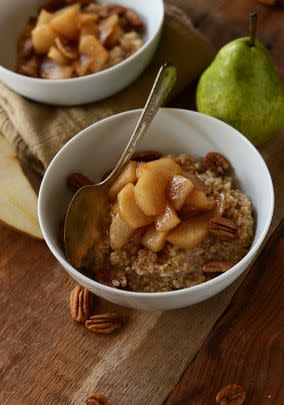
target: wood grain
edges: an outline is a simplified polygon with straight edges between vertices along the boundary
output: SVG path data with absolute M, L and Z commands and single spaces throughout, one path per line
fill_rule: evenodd
M 284 403 L 284 276 L 283 268 L 284 262 L 284 222 L 283 220 L 274 235 L 270 240 L 231 303 L 228 309 L 216 326 L 192 364 L 188 369 L 166 403 L 166 405 L 203 405 L 214 404 L 214 400 L 217 393 L 223 386 L 234 383 L 240 384 L 247 392 L 246 404 L 259 405 L 280 405 Z
M 246 36 L 248 32 L 248 17 L 250 13 L 256 11 L 258 15 L 258 20 L 257 37 L 267 45 L 270 51 L 273 60 L 280 69 L 284 69 L 284 48 L 283 33 L 284 3 L 282 0 L 278 7 L 267 7 L 261 4 L 256 0 L 237 0 L 233 1 L 223 0 L 198 0 L 194 1 L 190 0 L 170 0 L 171 3 L 176 4 L 183 8 L 192 19 L 201 32 L 208 37 L 217 48 L 221 47 L 231 40 L 240 36 Z
M 163 402 L 176 384 L 187 366 L 203 343 L 215 323 L 229 303 L 238 284 L 234 284 L 224 293 L 199 305 L 173 312 L 160 312 L 146 313 L 142 311 L 131 311 L 115 306 L 115 311 L 128 316 L 128 322 L 125 328 L 120 334 L 107 337 L 93 335 L 82 326 L 76 324 L 69 315 L 69 294 L 74 284 L 53 257 L 43 242 L 34 241 L 13 231 L 0 226 L 0 245 L 3 253 L 0 259 L 0 274 L 1 284 L 0 297 L 1 303 L 0 322 L 1 326 L 0 353 L 0 375 L 1 381 L 0 404 L 27 405 L 36 405 L 47 404 L 54 405 L 69 404 L 80 405 L 88 393 L 96 389 L 104 390 L 122 405 L 155 405 Z M 97 299 L 96 312 L 114 311 L 114 307 L 104 301 Z
M 227 311 L 206 343 L 206 337 L 229 303 L 241 280 L 224 293 L 200 305 L 175 312 L 147 314 L 147 323 L 143 312 L 133 311 L 129 314 L 129 321 L 122 335 L 115 335 L 106 339 L 93 335 L 73 322 L 69 317 L 68 298 L 74 283 L 60 267 L 43 242 L 34 241 L 0 225 L 0 300 L 1 304 L 0 321 L 0 376 L 1 380 L 0 405 L 42 405 L 81 404 L 88 393 L 95 388 L 100 388 L 111 394 L 121 405 L 157 405 L 163 403 L 175 386 L 186 369 L 186 374 L 168 400 L 169 404 L 209 405 L 214 403 L 214 397 L 221 386 L 231 382 L 241 383 L 248 391 L 248 405 L 279 404 L 283 395 L 283 337 L 284 333 L 282 297 L 284 285 L 282 271 L 284 263 L 283 252 L 283 223 L 273 240 L 265 250 Z M 256 8 L 261 15 L 260 19 L 261 37 L 272 46 L 272 56 L 279 69 L 283 69 L 283 8 L 271 9 L 260 5 L 254 0 L 237 0 L 233 2 L 226 0 L 171 0 L 176 4 L 180 4 L 192 17 L 202 32 L 210 37 L 217 47 L 246 31 L 248 12 Z M 284 187 L 283 178 L 284 130 L 260 150 L 271 171 L 276 191 L 277 203 L 271 234 L 284 217 Z M 174 102 L 173 106 L 194 107 L 194 87 L 188 89 Z M 98 299 L 97 311 L 113 308 L 108 304 Z M 196 349 L 204 346 L 194 361 Z M 116 311 L 125 313 L 125 309 L 116 307 Z M 196 337 L 194 343 L 190 338 L 193 332 Z

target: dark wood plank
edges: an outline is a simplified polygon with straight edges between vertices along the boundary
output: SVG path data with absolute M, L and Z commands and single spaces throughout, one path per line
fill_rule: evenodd
M 256 0 L 237 0 L 233 1 L 223 0 L 213 0 L 209 1 L 203 0 L 170 0 L 171 3 L 181 6 L 192 19 L 194 23 L 202 33 L 208 37 L 218 49 L 231 40 L 240 36 L 246 36 L 248 32 L 248 15 L 255 10 L 258 14 L 258 24 L 257 35 L 270 49 L 273 60 L 279 68 L 284 69 L 284 57 L 283 59 L 284 45 L 283 37 L 284 31 L 284 26 L 283 22 L 284 16 L 284 1 L 280 2 L 279 6 L 275 7 L 267 7 L 261 4 Z
M 216 326 L 194 361 L 188 369 L 166 403 L 168 405 L 203 405 L 214 404 L 214 399 L 217 393 L 223 386 L 233 383 L 241 384 L 247 392 L 247 404 L 258 405 L 282 405 L 284 401 L 284 274 L 284 220 L 267 245 L 234 298 L 225 314 Z

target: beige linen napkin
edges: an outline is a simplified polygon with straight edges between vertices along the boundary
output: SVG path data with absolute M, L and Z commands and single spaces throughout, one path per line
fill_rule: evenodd
M 177 82 L 173 96 L 179 92 L 190 82 L 197 78 L 207 65 L 211 62 L 214 51 L 210 43 L 193 27 L 191 22 L 177 7 L 167 6 L 164 30 L 159 48 L 152 62 L 139 79 L 129 87 L 118 94 L 106 100 L 85 106 L 68 108 L 54 107 L 36 103 L 25 99 L 6 87 L 0 81 L 0 131 L 14 146 L 19 156 L 27 160 L 37 171 L 42 173 L 58 150 L 72 137 L 82 129 L 91 124 L 113 114 L 143 106 L 156 74 L 161 64 L 167 61 L 175 64 L 178 72 Z

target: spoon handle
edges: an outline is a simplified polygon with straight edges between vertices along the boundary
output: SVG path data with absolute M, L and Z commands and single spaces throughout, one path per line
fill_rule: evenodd
M 144 108 L 140 118 L 125 150 L 111 173 L 100 185 L 105 185 L 109 183 L 119 174 L 122 169 L 131 158 L 138 145 L 152 121 L 159 108 L 162 106 L 173 87 L 176 81 L 176 69 L 174 65 L 164 64 L 159 71 Z

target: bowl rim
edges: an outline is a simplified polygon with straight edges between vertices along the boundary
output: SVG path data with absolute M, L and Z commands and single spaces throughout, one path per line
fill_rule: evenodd
M 154 32 L 143 45 L 141 48 L 130 56 L 120 62 L 119 63 L 108 68 L 95 73 L 89 74 L 84 76 L 58 80 L 52 79 L 35 78 L 23 75 L 5 67 L 0 63 L 0 72 L 3 71 L 15 78 L 19 78 L 21 80 L 25 80 L 29 83 L 48 85 L 57 85 L 60 83 L 77 83 L 84 80 L 94 78 L 94 77 L 98 78 L 111 73 L 115 70 L 126 65 L 128 63 L 137 58 L 146 51 L 147 48 L 154 42 L 162 27 L 165 19 L 165 6 L 163 0 L 155 0 L 160 2 L 161 10 L 161 15 L 157 25 Z M 135 6 L 131 8 L 135 10 Z
M 61 254 L 59 254 L 51 241 L 48 234 L 45 229 L 41 212 L 41 208 L 44 197 L 43 191 L 46 178 L 49 176 L 49 171 L 64 152 L 65 148 L 76 142 L 88 132 L 93 129 L 99 126 L 103 126 L 106 121 L 137 114 L 142 112 L 142 109 L 136 109 L 112 115 L 101 120 L 85 128 L 67 142 L 58 152 L 52 160 L 48 167 L 41 184 L 38 200 L 38 213 L 40 226 L 45 240 L 52 253 L 62 266 L 71 274 L 75 274 L 80 283 L 85 284 L 91 284 L 94 290 L 98 288 L 107 293 L 110 292 L 117 296 L 135 297 L 139 298 L 156 297 L 169 297 L 178 296 L 190 293 L 190 291 L 197 293 L 207 288 L 213 287 L 219 284 L 223 280 L 228 279 L 233 272 L 241 268 L 244 264 L 255 256 L 262 244 L 267 234 L 270 227 L 274 211 L 275 197 L 273 184 L 271 176 L 267 166 L 262 156 L 253 144 L 243 135 L 239 131 L 222 121 L 211 116 L 191 110 L 176 108 L 161 108 L 162 111 L 179 111 L 187 114 L 196 116 L 203 120 L 214 121 L 226 127 L 228 131 L 231 131 L 232 136 L 239 137 L 258 158 L 261 162 L 267 175 L 267 194 L 269 197 L 269 214 L 265 221 L 265 225 L 263 230 L 259 236 L 254 245 L 242 259 L 226 272 L 212 279 L 197 285 L 178 290 L 161 292 L 138 292 L 112 288 L 96 281 L 88 277 L 72 266 L 69 263 Z

